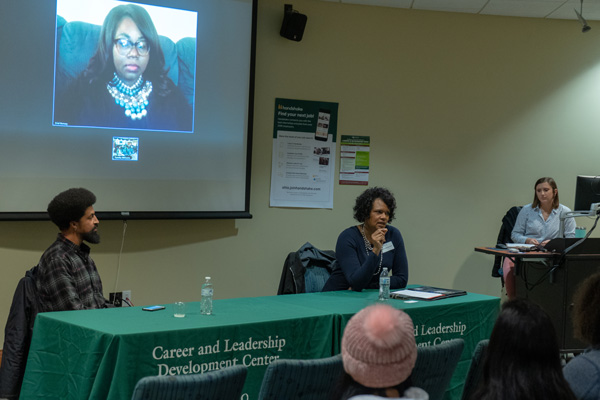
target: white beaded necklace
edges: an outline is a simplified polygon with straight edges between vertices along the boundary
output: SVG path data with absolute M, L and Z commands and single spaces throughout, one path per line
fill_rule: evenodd
M 359 229 L 364 240 L 367 257 L 368 257 L 369 253 L 369 251 L 373 252 L 373 247 L 366 237 L 364 231 L 364 222 L 361 226 L 361 229 Z M 381 272 L 383 252 L 381 250 L 380 252 L 380 256 L 379 265 L 377 271 L 372 275 L 377 275 Z
M 147 112 L 146 108 L 149 102 L 148 99 L 152 90 L 152 83 L 149 81 L 144 81 L 141 75 L 140 76 L 134 85 L 128 86 L 119 78 L 115 72 L 112 80 L 107 85 L 107 90 L 113 98 L 116 104 L 125 109 L 125 115 L 133 120 L 139 120 L 146 116 Z

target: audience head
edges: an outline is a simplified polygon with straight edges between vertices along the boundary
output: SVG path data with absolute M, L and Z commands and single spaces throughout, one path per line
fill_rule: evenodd
M 83 217 L 86 212 L 86 210 L 96 202 L 96 196 L 89 190 L 82 188 L 71 188 L 57 195 L 49 204 L 47 210 L 51 220 L 56 224 L 61 231 L 68 229 L 72 221 L 78 221 Z
M 373 202 L 377 199 L 381 199 L 388 208 L 390 213 L 388 222 L 392 222 L 394 218 L 394 214 L 396 207 L 396 202 L 394 196 L 388 189 L 380 187 L 374 187 L 366 190 L 356 198 L 354 209 L 354 219 L 361 223 L 365 222 L 369 217 L 373 206 Z
M 574 296 L 573 320 L 574 328 L 574 335 L 587 344 L 595 347 L 600 346 L 600 272 L 590 276 L 583 281 L 577 290 Z
M 554 179 L 550 177 L 542 177 L 537 180 L 534 186 L 534 198 L 532 203 L 532 207 L 535 208 L 540 205 L 540 201 L 538 197 L 537 190 L 539 185 L 548 184 L 552 190 L 554 194 L 552 205 L 553 210 L 554 209 L 558 208 L 559 204 L 559 198 L 558 194 L 557 185 Z
M 357 383 L 372 388 L 384 388 L 398 385 L 406 380 L 411 374 L 416 361 L 417 351 L 412 320 L 407 314 L 388 305 L 379 304 L 365 308 L 351 318 L 345 329 L 342 340 L 342 354 L 344 369 Z
M 505 302 L 493 328 L 484 364 L 482 378 L 478 389 L 471 399 L 575 399 L 575 398 L 563 376 L 557 337 L 551 318 L 539 306 L 527 300 L 519 298 Z

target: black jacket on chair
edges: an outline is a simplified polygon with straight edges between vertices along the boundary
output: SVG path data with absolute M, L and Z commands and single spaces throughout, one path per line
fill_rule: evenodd
M 38 312 L 35 279 L 37 266 L 29 270 L 19 282 L 15 291 L 5 330 L 5 334 L 2 358 L 2 362 L 0 366 L 0 398 L 13 399 L 18 399 L 24 374 L 35 318 Z
M 289 253 L 285 260 L 278 290 L 277 295 L 287 294 L 306 293 L 305 278 L 306 269 L 310 267 L 319 267 L 327 269 L 330 275 L 333 268 L 333 263 L 335 263 L 335 252 L 332 250 L 321 250 L 315 247 L 307 241 L 298 251 Z
M 502 223 L 497 240 L 497 244 L 504 244 L 512 242 L 511 235 L 513 229 L 518 215 L 523 206 L 514 206 L 510 208 L 502 219 Z M 499 270 L 502 266 L 502 256 L 495 256 L 494 261 L 492 272 L 492 277 L 501 277 Z

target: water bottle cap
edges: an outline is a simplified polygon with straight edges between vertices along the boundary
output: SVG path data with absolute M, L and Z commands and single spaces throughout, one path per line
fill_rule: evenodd
M 209 280 L 212 278 L 208 276 L 206 277 L 204 278 L 208 280 Z

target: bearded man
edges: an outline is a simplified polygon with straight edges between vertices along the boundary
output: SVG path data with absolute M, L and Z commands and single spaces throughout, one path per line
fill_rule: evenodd
M 110 305 L 103 295 L 102 283 L 95 264 L 90 255 L 90 248 L 83 241 L 96 245 L 101 240 L 97 230 L 99 222 L 92 205 L 97 201 L 95 195 L 89 190 L 82 188 L 71 188 L 57 195 L 49 204 L 47 210 L 51 220 L 56 224 L 60 231 L 55 242 L 43 253 L 38 265 L 36 284 L 40 312 L 106 308 Z

